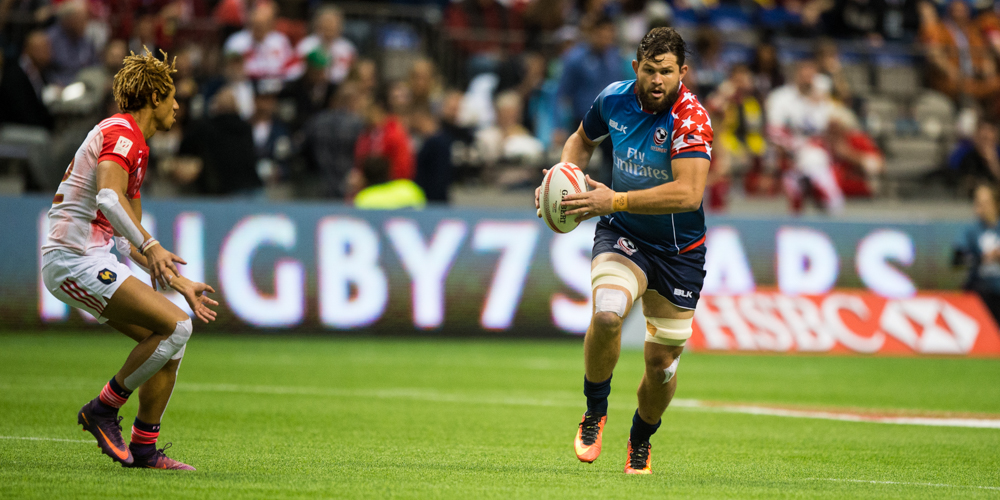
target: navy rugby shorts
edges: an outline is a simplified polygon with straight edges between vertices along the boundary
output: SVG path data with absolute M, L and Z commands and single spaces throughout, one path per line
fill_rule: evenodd
M 633 262 L 645 273 L 648 283 L 647 288 L 655 290 L 662 296 L 678 307 L 695 310 L 705 278 L 705 247 L 703 243 L 677 255 L 668 255 L 653 251 L 630 239 L 621 235 L 603 223 L 599 223 L 596 230 L 593 251 L 593 256 L 610 252 L 621 255 Z

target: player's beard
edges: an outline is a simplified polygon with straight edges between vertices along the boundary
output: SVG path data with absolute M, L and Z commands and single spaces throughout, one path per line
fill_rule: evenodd
M 652 96 L 650 89 L 640 87 L 637 95 L 643 110 L 652 113 L 656 113 L 670 108 L 675 101 L 678 95 L 679 87 L 670 92 L 664 91 L 664 95 L 661 99 L 657 100 Z

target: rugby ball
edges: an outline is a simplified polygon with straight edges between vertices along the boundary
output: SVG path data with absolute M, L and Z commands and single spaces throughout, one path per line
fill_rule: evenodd
M 550 228 L 557 233 L 566 233 L 576 228 L 578 224 L 575 220 L 576 216 L 566 216 L 565 211 L 561 204 L 564 197 L 570 194 L 580 193 L 589 190 L 584 173 L 576 165 L 566 162 L 562 162 L 549 169 L 543 180 L 539 195 L 539 203 L 542 217 Z

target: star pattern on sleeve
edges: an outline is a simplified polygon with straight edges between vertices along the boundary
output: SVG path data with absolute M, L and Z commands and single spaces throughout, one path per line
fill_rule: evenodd
M 673 156 L 678 156 L 682 158 L 699 157 L 711 159 L 713 131 L 709 114 L 694 95 L 682 86 L 682 97 L 675 107 L 672 113 L 673 121 L 672 141 L 671 148 Z

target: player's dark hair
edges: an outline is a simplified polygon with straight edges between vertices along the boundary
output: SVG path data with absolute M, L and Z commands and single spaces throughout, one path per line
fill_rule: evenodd
M 675 29 L 668 27 L 658 27 L 650 30 L 642 39 L 636 51 L 636 61 L 641 64 L 645 59 L 654 59 L 668 53 L 675 55 L 678 66 L 683 66 L 688 52 L 686 44 L 682 37 Z
M 156 93 L 161 100 L 167 96 L 174 87 L 171 74 L 176 72 L 175 59 L 169 62 L 166 52 L 160 51 L 163 56 L 163 60 L 158 60 L 146 47 L 143 55 L 137 55 L 133 52 L 124 59 L 122 67 L 114 77 L 112 87 L 113 96 L 116 103 L 122 111 L 136 111 L 143 108 L 148 103 L 152 103 L 152 95 Z

